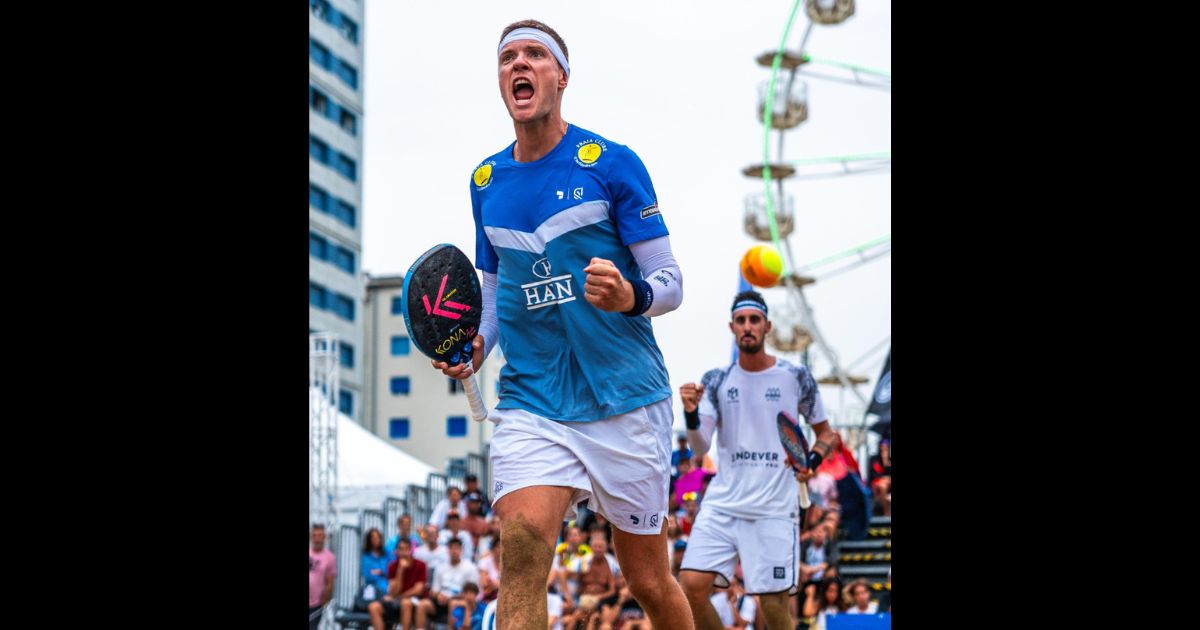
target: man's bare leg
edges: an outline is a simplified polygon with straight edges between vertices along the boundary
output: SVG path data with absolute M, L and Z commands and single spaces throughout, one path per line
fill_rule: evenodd
M 787 630 L 795 627 L 788 610 L 788 592 L 758 595 L 761 603 L 761 610 L 769 630 Z
M 692 613 L 682 589 L 671 573 L 665 523 L 657 535 L 639 535 L 625 532 L 616 527 L 612 528 L 614 549 L 622 572 L 632 593 L 652 624 L 659 628 L 692 628 Z
M 501 536 L 504 552 L 499 599 L 496 617 L 499 630 L 544 630 L 548 625 L 547 592 L 547 578 L 552 564 L 553 550 L 562 526 L 563 518 L 575 490 L 569 487 L 555 486 L 531 486 L 514 491 L 501 497 L 493 507 L 502 520 Z
M 696 630 L 723 630 L 724 626 L 710 600 L 716 574 L 689 570 L 680 570 L 680 581 L 693 615 Z

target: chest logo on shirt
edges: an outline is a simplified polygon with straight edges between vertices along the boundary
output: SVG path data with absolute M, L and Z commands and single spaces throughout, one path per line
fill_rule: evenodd
M 731 403 L 737 403 L 739 398 L 739 392 L 737 387 L 732 387 L 727 390 L 727 401 Z
M 600 158 L 607 148 L 604 142 L 594 139 L 589 139 L 577 144 L 577 152 L 575 160 L 581 167 L 592 167 Z
M 526 310 L 533 310 L 573 301 L 577 298 L 573 294 L 572 276 L 568 274 L 553 277 L 551 265 L 547 257 L 534 262 L 530 271 L 541 280 L 521 285 L 526 301 Z
M 774 402 L 780 400 L 781 396 L 781 388 L 767 388 L 765 395 L 765 400 L 769 402 Z
M 476 169 L 473 174 L 473 181 L 479 191 L 488 187 L 492 180 L 492 172 L 495 161 L 490 161 L 483 164 Z

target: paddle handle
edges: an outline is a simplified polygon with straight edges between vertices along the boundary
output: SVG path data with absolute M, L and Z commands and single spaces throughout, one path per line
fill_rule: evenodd
M 486 408 L 474 374 L 462 380 L 471 411 L 473 421 L 482 422 L 487 419 L 488 413 Z

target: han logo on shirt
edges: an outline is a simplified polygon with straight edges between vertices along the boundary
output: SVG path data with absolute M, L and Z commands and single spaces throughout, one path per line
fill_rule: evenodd
M 585 168 L 593 166 L 607 149 L 604 142 L 596 139 L 589 139 L 577 144 L 577 153 L 574 159 L 578 165 Z
M 474 172 L 472 178 L 477 190 L 481 191 L 489 186 L 492 180 L 492 172 L 495 161 L 489 161 L 479 166 Z
M 574 301 L 577 297 L 573 295 L 572 275 L 568 274 L 553 276 L 550 260 L 543 258 L 532 264 L 531 272 L 542 280 L 521 285 L 526 301 L 526 310 L 533 310 Z
M 737 403 L 739 398 L 739 392 L 737 387 L 732 387 L 727 390 L 727 401 L 731 403 Z
M 774 402 L 780 400 L 781 396 L 781 388 L 767 388 L 765 395 L 765 400 L 769 402 Z

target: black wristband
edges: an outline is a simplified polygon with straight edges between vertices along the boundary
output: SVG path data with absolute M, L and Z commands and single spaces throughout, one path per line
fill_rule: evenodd
M 815 451 L 809 451 L 807 458 L 806 467 L 811 471 L 815 471 L 818 466 L 822 463 L 823 459 L 822 455 Z
M 697 410 L 688 411 L 685 409 L 684 413 L 686 429 L 693 430 L 699 429 L 700 425 L 700 419 Z
M 630 310 L 622 313 L 627 316 L 640 316 L 651 307 L 654 298 L 653 291 L 649 283 L 644 280 L 639 278 L 629 280 L 634 292 L 635 304 Z

